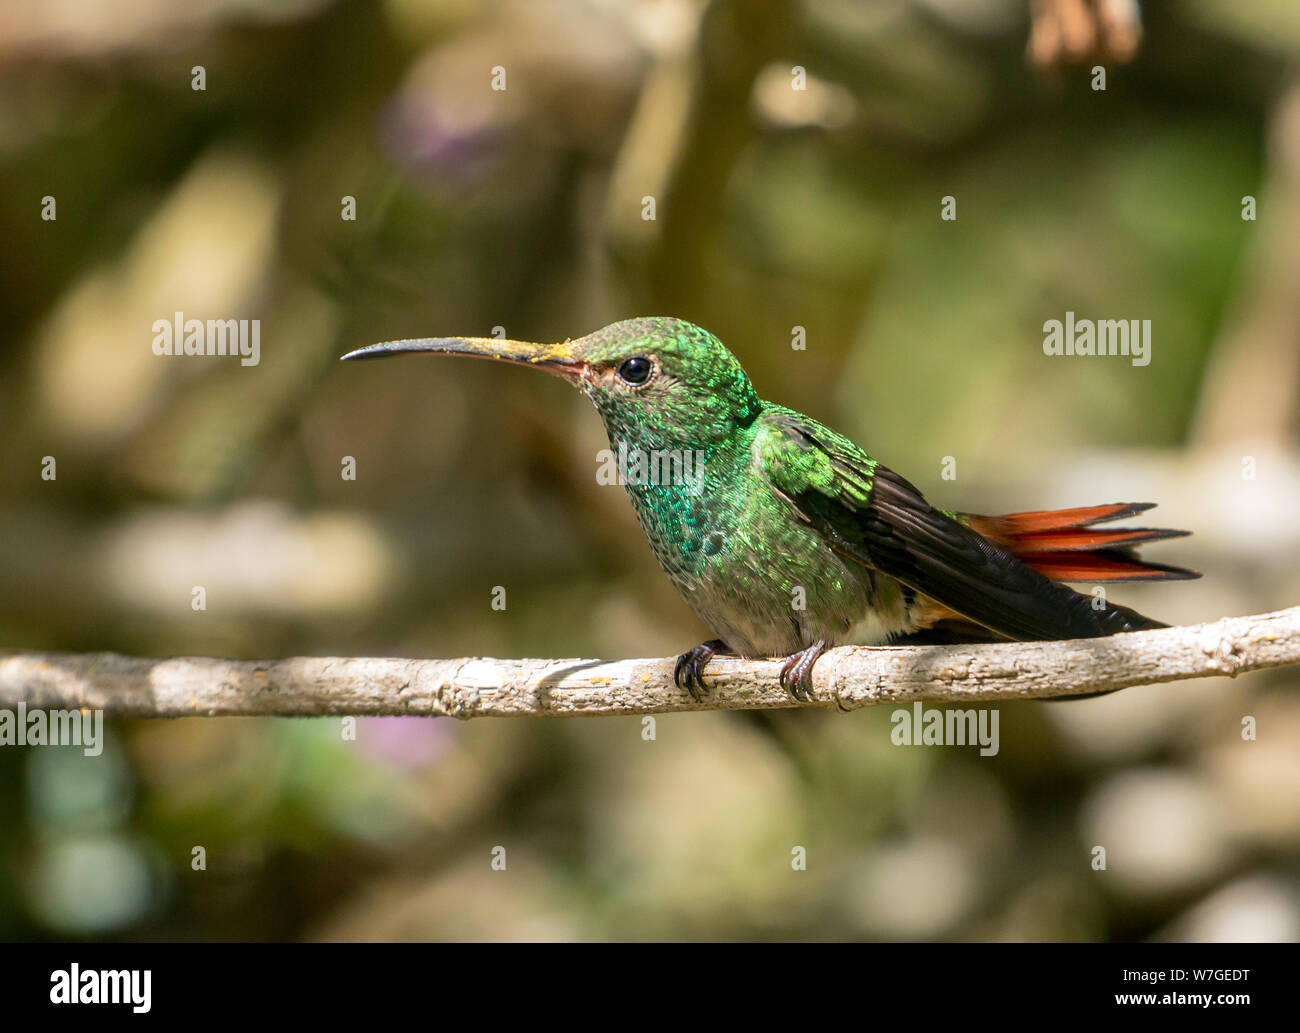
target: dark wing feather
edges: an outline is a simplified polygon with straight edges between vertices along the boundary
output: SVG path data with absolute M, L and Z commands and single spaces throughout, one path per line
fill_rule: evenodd
M 1009 637 L 1022 640 L 1095 637 L 1120 632 L 1165 626 L 1121 606 L 1109 605 L 1103 610 L 1093 609 L 1090 598 L 1054 582 L 1020 561 L 1008 550 L 933 507 L 910 482 L 872 460 L 851 441 L 790 410 L 776 409 L 765 412 L 757 446 L 758 459 L 772 484 L 839 554 L 889 575 L 965 617 Z

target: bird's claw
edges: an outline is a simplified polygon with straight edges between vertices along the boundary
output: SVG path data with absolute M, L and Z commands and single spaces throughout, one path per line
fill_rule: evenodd
M 678 657 L 674 670 L 674 681 L 677 686 L 688 691 L 694 701 L 699 702 L 702 694 L 707 690 L 703 680 L 703 669 L 714 656 L 721 652 L 727 651 L 727 646 L 721 640 L 711 640 L 697 646 Z
M 787 658 L 780 672 L 780 684 L 796 702 L 810 702 L 812 698 L 812 672 L 817 659 L 826 651 L 825 642 L 820 640 L 805 649 L 795 653 Z

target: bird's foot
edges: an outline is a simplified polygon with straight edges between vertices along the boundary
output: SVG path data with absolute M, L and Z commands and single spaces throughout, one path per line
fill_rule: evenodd
M 678 657 L 674 671 L 674 680 L 677 686 L 688 691 L 693 700 L 699 701 L 701 695 L 706 689 L 703 680 L 703 669 L 712 658 L 719 653 L 730 652 L 724 641 L 714 639 L 697 646 Z
M 780 673 L 780 684 L 797 702 L 807 702 L 812 700 L 812 671 L 817 660 L 826 650 L 825 640 L 819 640 L 812 645 L 787 657 Z

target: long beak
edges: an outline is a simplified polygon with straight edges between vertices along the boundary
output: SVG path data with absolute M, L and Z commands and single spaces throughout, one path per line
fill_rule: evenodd
M 499 360 L 519 365 L 539 367 L 552 373 L 572 379 L 580 378 L 588 366 L 576 357 L 573 342 L 542 344 L 494 338 L 428 338 L 391 341 L 360 348 L 344 355 L 341 361 L 380 358 L 398 354 L 415 352 L 467 356 Z

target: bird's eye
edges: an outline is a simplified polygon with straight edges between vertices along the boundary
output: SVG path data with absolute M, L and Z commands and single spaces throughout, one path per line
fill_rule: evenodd
M 649 380 L 654 368 L 652 360 L 645 356 L 634 356 L 622 362 L 617 370 L 617 374 L 625 383 L 635 386 L 643 385 Z

